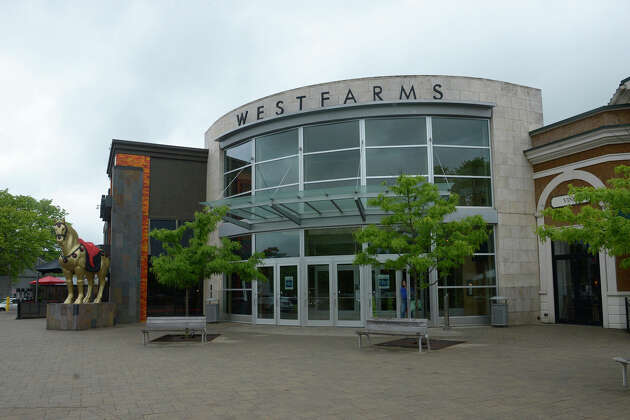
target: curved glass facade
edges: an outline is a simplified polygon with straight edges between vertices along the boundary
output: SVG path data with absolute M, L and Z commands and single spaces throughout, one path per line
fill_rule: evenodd
M 494 232 L 486 245 L 442 282 L 434 272 L 429 289 L 420 288 L 405 270 L 386 270 L 381 267 L 359 267 L 352 264 L 354 256 L 362 246 L 354 241 L 353 231 L 362 228 L 352 221 L 333 228 L 327 218 L 362 214 L 364 226 L 367 222 L 364 213 L 374 211 L 367 203 L 367 197 L 353 198 L 352 193 L 371 192 L 377 185 L 394 183 L 400 174 L 419 175 L 436 184 L 444 197 L 453 192 L 459 194 L 459 207 L 488 208 L 493 206 L 490 132 L 488 119 L 418 115 L 353 119 L 299 126 L 248 139 L 224 149 L 224 203 L 230 203 L 232 222 L 268 223 L 263 231 L 234 238 L 250 245 L 242 257 L 247 257 L 252 250 L 263 253 L 265 258 L 261 269 L 267 282 L 239 283 L 237 278 L 226 278 L 224 285 L 224 310 L 229 319 L 292 325 L 334 325 L 360 326 L 367 317 L 430 318 L 435 326 L 443 312 L 443 295 L 448 292 L 449 316 L 476 319 L 473 323 L 487 322 L 489 297 L 496 295 Z M 295 222 L 294 229 L 274 228 L 280 215 Z M 298 226 L 300 217 L 309 218 L 310 227 Z M 286 199 L 293 196 L 299 198 L 294 202 Z M 387 260 L 386 253 L 378 259 Z
M 421 175 L 437 185 L 444 195 L 454 192 L 460 196 L 460 206 L 492 207 L 492 183 L 489 123 L 488 119 L 420 116 L 373 118 L 303 126 L 253 138 L 224 150 L 224 198 L 251 195 L 271 197 L 288 192 L 345 187 L 350 191 L 354 187 L 394 182 L 399 175 Z

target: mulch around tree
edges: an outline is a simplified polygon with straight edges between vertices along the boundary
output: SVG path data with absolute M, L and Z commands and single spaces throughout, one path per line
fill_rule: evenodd
M 187 342 L 201 342 L 201 334 L 186 335 L 184 334 L 168 334 L 157 338 L 150 341 L 153 343 L 164 343 Z M 206 334 L 207 343 L 211 341 L 221 334 Z
M 418 349 L 418 342 L 416 338 L 410 337 L 405 337 L 407 338 L 398 339 L 377 344 L 377 346 L 390 347 L 398 347 Z M 436 339 L 430 339 L 431 350 L 440 350 L 440 349 L 459 344 L 465 343 L 465 341 L 450 340 Z M 423 340 L 422 346 L 425 350 L 427 347 L 426 340 Z

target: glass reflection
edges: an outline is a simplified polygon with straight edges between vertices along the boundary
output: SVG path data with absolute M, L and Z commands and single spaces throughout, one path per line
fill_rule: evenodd
M 434 173 L 437 175 L 461 175 L 484 176 L 490 176 L 490 153 L 489 149 L 473 149 L 440 147 L 436 147 L 433 149 L 434 155 Z
M 305 230 L 305 256 L 312 256 L 347 255 L 355 255 L 359 250 L 359 245 L 355 240 L 353 234 L 358 228 L 338 228 L 336 229 L 317 229 Z
M 348 148 L 359 147 L 359 122 L 357 120 L 331 124 L 303 127 L 304 153 Z
M 495 263 L 494 256 L 484 255 L 475 255 L 466 257 L 462 265 L 453 270 L 451 274 L 444 279 L 440 278 L 439 283 L 440 286 L 467 286 L 465 287 L 496 285 L 496 280 Z
M 280 318 L 288 320 L 298 320 L 298 288 L 299 284 L 298 279 L 298 270 L 297 266 L 281 266 L 279 274 L 280 276 L 279 282 L 280 286 Z
M 256 188 L 263 188 L 296 183 L 298 182 L 298 161 L 297 157 L 293 157 L 260 164 L 256 164 Z
M 372 270 L 372 316 L 375 318 L 397 318 L 396 291 L 396 270 L 390 270 L 382 269 L 378 269 Z
M 330 280 L 329 265 L 308 265 L 308 271 L 308 319 L 311 320 L 330 320 Z
M 241 167 L 250 164 L 252 159 L 251 147 L 251 141 L 230 148 L 225 150 L 224 165 L 224 173 Z
M 278 158 L 286 156 L 296 155 L 298 152 L 298 132 L 297 128 L 292 130 L 286 131 L 266 136 L 256 138 L 255 146 L 256 152 L 256 161 L 259 162 L 270 159 Z
M 224 194 L 225 197 L 229 197 L 235 195 L 251 191 L 251 167 L 246 167 L 241 170 L 237 171 L 224 175 L 224 184 L 226 188 Z
M 386 148 L 366 149 L 367 176 L 397 176 L 402 174 L 409 175 L 423 175 L 428 173 L 427 168 L 427 147 L 414 147 L 410 148 Z
M 255 235 L 255 242 L 256 252 L 262 252 L 266 258 L 299 257 L 299 231 L 280 231 L 278 232 L 260 233 Z
M 338 296 L 337 301 L 337 319 L 341 321 L 346 320 L 360 320 L 360 307 L 361 303 L 360 282 L 359 267 L 355 265 L 347 264 L 337 266 L 337 292 Z
M 324 153 L 304 156 L 304 180 L 309 181 L 330 180 L 338 178 L 354 178 L 359 176 L 360 150 L 350 150 L 348 151 Z
M 263 319 L 274 319 L 274 267 L 259 267 L 258 270 L 266 277 L 266 281 L 257 280 L 258 291 L 257 308 L 258 318 Z
M 366 146 L 372 146 L 408 145 L 421 144 L 426 144 L 426 117 L 420 117 L 418 118 L 404 118 L 382 119 L 366 119 L 365 123 L 366 129 Z
M 443 306 L 444 298 L 444 293 L 448 293 L 449 311 L 449 316 L 481 316 L 488 315 L 489 311 L 489 299 L 496 295 L 496 287 L 488 288 L 442 288 L 438 289 L 439 310 L 440 317 L 444 315 L 444 310 Z
M 467 178 L 441 177 L 435 176 L 434 180 L 439 190 L 441 195 L 448 195 L 451 191 L 459 195 L 459 206 L 491 206 L 492 200 L 490 179 L 482 178 Z
M 489 132 L 488 121 L 483 119 L 472 119 L 432 117 L 432 133 L 433 143 L 439 145 L 455 145 L 478 146 L 489 146 Z

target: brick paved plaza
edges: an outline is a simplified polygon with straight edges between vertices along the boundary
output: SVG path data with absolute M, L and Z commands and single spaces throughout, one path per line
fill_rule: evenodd
M 125 325 L 110 329 L 82 331 L 46 331 L 45 320 L 14 320 L 15 313 L 1 313 L 0 318 L 0 343 L 2 351 L 0 385 L 0 418 L 65 419 L 143 418 L 147 419 L 218 418 L 497 418 L 607 418 L 626 419 L 630 417 L 630 391 L 622 389 L 620 369 L 610 358 L 619 355 L 630 356 L 630 335 L 624 331 L 561 325 L 496 328 L 470 328 L 451 331 L 446 338 L 467 340 L 462 344 L 422 355 L 413 350 L 371 347 L 358 350 L 354 331 L 350 329 L 277 327 L 230 324 L 208 325 L 222 336 L 205 345 L 193 343 L 143 345 L 139 325 Z M 440 329 L 434 335 L 444 335 Z

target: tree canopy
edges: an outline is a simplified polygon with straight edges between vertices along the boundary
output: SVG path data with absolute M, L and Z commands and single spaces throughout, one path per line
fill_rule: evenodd
M 367 202 L 371 206 L 377 206 L 386 212 L 379 225 L 370 225 L 355 234 L 358 243 L 368 243 L 367 248 L 356 254 L 354 264 L 383 266 L 388 269 L 409 269 L 413 278 L 436 269 L 440 277 L 447 277 L 453 269 L 461 265 L 465 258 L 473 254 L 488 238 L 488 231 L 486 223 L 480 215 L 447 221 L 446 217 L 455 212 L 459 197 L 452 192 L 448 198 L 441 197 L 437 187 L 433 184 L 425 182 L 425 178 L 401 175 L 397 180 L 396 184 L 389 187 L 391 194 L 382 193 Z M 397 255 L 382 262 L 377 258 L 377 254 L 392 254 Z M 421 285 L 426 287 L 428 282 Z
M 44 199 L 38 200 L 32 197 L 23 195 L 13 195 L 6 190 L 0 190 L 0 275 L 6 275 L 14 279 L 22 272 L 35 266 L 38 258 L 49 260 L 57 257 L 59 252 L 52 229 L 54 222 L 61 219 L 66 215 L 66 211 L 57 206 L 53 205 L 51 200 Z
M 255 279 L 267 280 L 255 267 L 261 262 L 262 254 L 254 254 L 245 261 L 236 253 L 240 248 L 240 244 L 227 238 L 221 238 L 221 246 L 208 244 L 209 238 L 227 211 L 227 207 L 211 208 L 206 207 L 203 211 L 196 212 L 194 221 L 185 223 L 175 230 L 161 229 L 152 231 L 150 235 L 154 238 L 161 241 L 165 254 L 152 258 L 152 271 L 156 274 L 158 282 L 169 287 L 173 287 L 187 290 L 197 285 L 199 281 L 214 274 L 225 274 L 237 273 L 244 279 L 248 280 Z M 183 241 L 185 232 L 189 230 L 193 233 L 186 245 Z
M 624 257 L 620 264 L 621 268 L 630 268 L 630 211 L 630 167 L 621 165 L 615 168 L 615 173 L 621 177 L 608 179 L 608 186 L 603 188 L 569 186 L 569 195 L 573 203 L 584 204 L 579 208 L 572 206 L 544 209 L 543 214 L 552 218 L 557 225 L 541 225 L 537 230 L 539 237 L 543 240 L 565 241 L 571 243 L 581 242 L 588 245 L 589 252 L 595 255 L 602 250 L 612 256 Z

